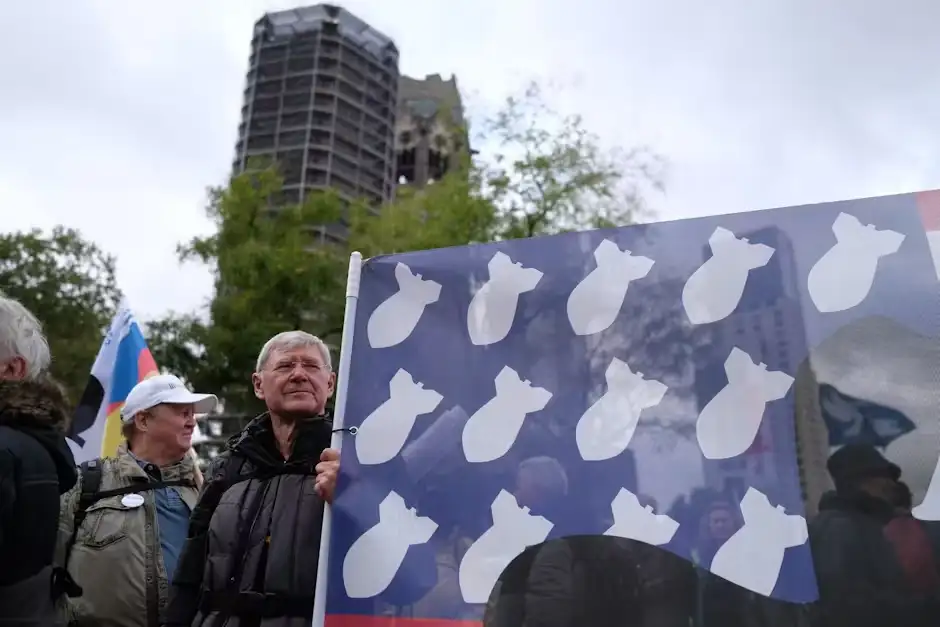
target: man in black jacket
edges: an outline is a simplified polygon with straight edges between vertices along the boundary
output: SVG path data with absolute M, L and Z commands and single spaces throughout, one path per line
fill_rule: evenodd
M 47 627 L 56 625 L 55 604 L 59 586 L 54 580 L 53 563 L 57 537 L 60 496 L 76 484 L 76 471 L 74 459 L 65 439 L 70 415 L 63 390 L 44 374 L 50 363 L 49 349 L 37 319 L 16 301 L 0 296 L 0 625 L 12 624 L 21 627 Z
M 276 335 L 262 348 L 252 380 L 256 394 L 269 408 L 229 442 L 229 450 L 219 456 L 207 476 L 203 492 L 190 520 L 189 537 L 180 558 L 163 624 L 171 627 L 226 625 L 241 627 L 308 627 L 311 621 L 324 503 L 332 500 L 338 468 L 339 452 L 329 448 L 333 425 L 324 412 L 326 404 L 334 389 L 335 379 L 327 347 L 317 338 L 299 330 Z

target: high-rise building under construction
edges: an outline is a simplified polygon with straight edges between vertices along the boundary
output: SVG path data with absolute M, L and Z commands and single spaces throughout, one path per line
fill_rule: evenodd
M 236 174 L 244 171 L 253 157 L 270 158 L 279 164 L 285 179 L 283 203 L 301 202 L 309 192 L 330 188 L 346 200 L 362 199 L 376 207 L 392 198 L 395 184 L 395 126 L 399 79 L 399 52 L 392 40 L 340 6 L 319 5 L 265 14 L 255 25 L 233 170 Z M 345 224 L 339 223 L 321 228 L 321 236 L 327 240 L 343 240 L 347 234 Z

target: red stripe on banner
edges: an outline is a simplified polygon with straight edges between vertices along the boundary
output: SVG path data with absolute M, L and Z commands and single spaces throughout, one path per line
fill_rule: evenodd
M 325 616 L 325 627 L 481 627 L 482 622 L 474 621 L 443 619 L 430 619 L 395 617 L 388 617 L 369 615 L 352 615 L 334 614 Z
M 915 194 L 916 202 L 925 230 L 930 231 L 940 231 L 940 190 L 922 192 Z

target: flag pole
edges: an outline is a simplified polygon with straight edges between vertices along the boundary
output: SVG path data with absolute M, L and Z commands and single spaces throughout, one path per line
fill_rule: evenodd
M 337 375 L 336 399 L 334 409 L 331 447 L 337 450 L 341 450 L 346 407 L 350 365 L 353 343 L 361 274 L 362 258 L 360 252 L 352 252 L 350 256 L 346 292 L 346 302 Z M 312 627 L 324 627 L 326 609 L 331 529 L 332 525 L 332 505 L 326 504 L 323 516 L 312 620 Z

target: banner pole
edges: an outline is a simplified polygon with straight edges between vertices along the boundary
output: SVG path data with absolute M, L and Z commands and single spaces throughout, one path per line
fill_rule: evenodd
M 353 252 L 350 256 L 346 292 L 346 301 L 337 377 L 336 399 L 333 418 L 332 448 L 341 451 L 346 407 L 350 365 L 353 343 L 361 274 L 362 258 L 360 252 Z M 332 526 L 332 505 L 326 504 L 324 510 L 318 562 L 312 622 L 312 627 L 324 627 L 327 599 L 327 589 L 329 569 L 330 542 Z

